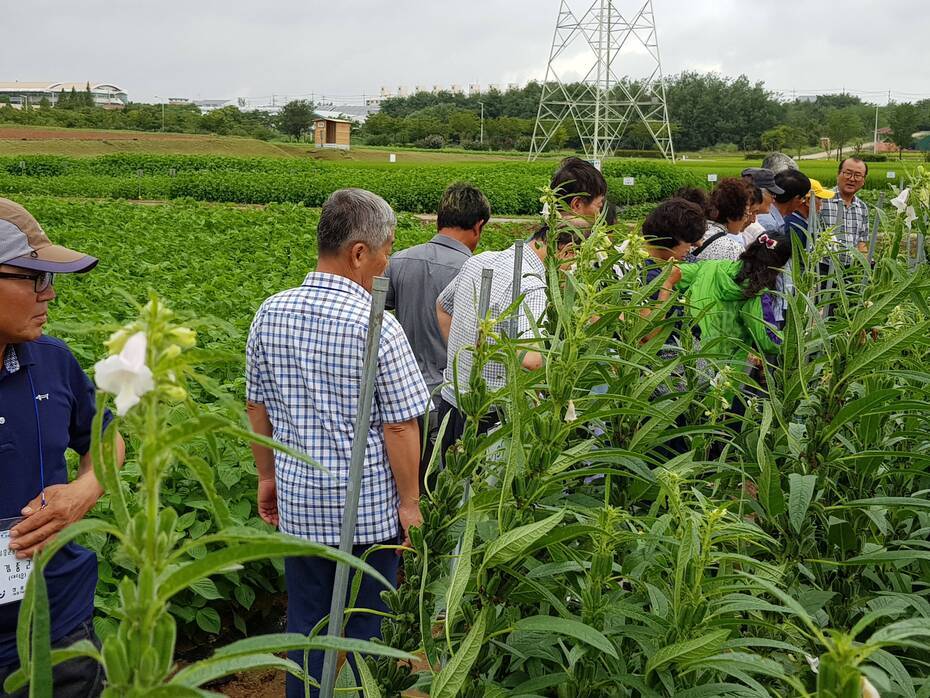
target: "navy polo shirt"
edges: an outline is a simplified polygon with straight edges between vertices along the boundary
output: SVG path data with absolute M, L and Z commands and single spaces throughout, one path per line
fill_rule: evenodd
M 0 365 L 0 512 L 0 518 L 18 517 L 22 508 L 40 493 L 41 485 L 38 448 L 40 429 L 44 461 L 45 486 L 68 483 L 65 453 L 69 448 L 82 455 L 90 449 L 93 416 L 96 410 L 95 388 L 65 343 L 57 339 L 43 336 L 34 341 L 10 346 Z M 55 555 L 45 569 L 51 617 L 52 642 L 69 634 L 92 616 L 97 575 L 97 561 L 94 553 L 72 542 Z M 18 665 L 15 634 L 20 603 L 14 602 L 0 605 L 0 667 Z

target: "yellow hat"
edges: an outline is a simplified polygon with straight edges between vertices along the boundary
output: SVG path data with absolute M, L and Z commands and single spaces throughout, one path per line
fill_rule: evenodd
M 818 198 L 823 199 L 834 199 L 836 192 L 825 187 L 816 179 L 810 179 L 811 187 L 811 193 Z

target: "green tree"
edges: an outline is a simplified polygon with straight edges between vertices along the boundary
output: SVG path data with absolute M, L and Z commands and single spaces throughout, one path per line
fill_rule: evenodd
M 51 105 L 48 99 L 48 97 L 43 95 L 39 103 L 39 107 L 44 110 L 45 109 L 49 109 Z
M 850 109 L 832 109 L 827 115 L 826 130 L 832 146 L 836 147 L 838 160 L 842 158 L 843 148 L 858 135 L 864 131 L 863 121 Z
M 898 147 L 899 159 L 901 159 L 903 150 L 909 148 L 913 145 L 913 133 L 917 130 L 920 117 L 919 111 L 915 105 L 910 103 L 903 103 L 895 106 L 891 111 L 889 122 L 892 142 Z
M 95 106 L 94 99 L 91 90 L 89 82 L 87 82 L 85 88 L 85 89 L 81 95 L 81 107 L 91 108 Z
M 791 128 L 783 124 L 770 129 L 761 134 L 761 145 L 764 150 L 773 151 L 781 151 L 785 146 L 788 140 L 788 136 L 787 131 Z
M 280 112 L 277 122 L 279 130 L 286 134 L 290 135 L 299 140 L 303 134 L 309 132 L 315 115 L 314 110 L 314 105 L 308 101 L 304 100 L 294 100 L 287 103 Z
M 471 111 L 457 109 L 448 117 L 448 129 L 450 134 L 456 142 L 460 143 L 477 139 L 480 129 L 480 118 Z
M 696 150 L 716 144 L 726 142 L 758 147 L 762 133 L 784 121 L 785 109 L 761 83 L 752 83 L 744 76 L 734 79 L 712 74 L 686 72 L 667 80 L 666 91 L 670 119 L 682 126 L 676 140 L 676 150 Z

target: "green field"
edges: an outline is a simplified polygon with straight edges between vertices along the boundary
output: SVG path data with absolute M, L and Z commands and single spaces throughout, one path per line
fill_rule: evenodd
M 404 581 L 385 595 L 384 643 L 410 655 L 366 659 L 372 682 L 365 695 L 503 696 L 673 698 L 802 696 L 859 698 L 864 677 L 889 698 L 930 697 L 930 371 L 930 275 L 884 246 L 876 265 L 836 266 L 828 285 L 814 259 L 802 259 L 780 348 L 762 374 L 747 374 L 745 356 L 722 356 L 707 342 L 698 353 L 688 319 L 673 312 L 640 313 L 656 293 L 637 270 L 617 275 L 620 257 L 595 234 L 580 249 L 570 280 L 550 257 L 544 338 L 535 345 L 545 356 L 544 371 L 511 370 L 506 388 L 492 395 L 477 374 L 464 406 L 470 427 L 420 501 L 424 521 L 403 558 Z M 128 461 L 89 518 L 109 526 L 81 536 L 101 562 L 95 620 L 110 686 L 155 686 L 181 677 L 197 687 L 247 668 L 300 669 L 277 656 L 296 639 L 255 635 L 280 628 L 283 602 L 282 543 L 257 516 L 255 464 L 243 435 L 244 345 L 253 314 L 266 297 L 299 283 L 316 262 L 315 235 L 320 203 L 337 187 L 362 186 L 381 193 L 400 211 L 395 250 L 426 241 L 435 228 L 409 212 L 431 212 L 448 181 L 470 178 L 487 192 L 497 213 L 534 214 L 554 163 L 444 161 L 441 154 L 391 165 L 371 150 L 358 160 L 136 153 L 76 158 L 51 155 L 0 155 L 0 192 L 25 204 L 55 241 L 100 257 L 91 274 L 59 276 L 48 332 L 67 341 L 86 370 L 107 354 L 106 339 L 127 323 L 146 332 L 157 387 L 118 424 L 128 441 Z M 603 167 L 614 197 L 636 219 L 683 184 L 706 184 L 706 174 L 733 175 L 752 162 L 721 159 L 668 165 L 652 161 L 609 161 Z M 264 652 L 256 659 L 221 657 L 191 678 L 189 662 L 242 635 Z M 500 249 L 530 232 L 538 217 L 486 227 L 481 249 Z M 481 363 L 492 357 L 518 368 L 528 344 L 501 337 L 475 347 Z M 494 404 L 501 409 L 502 427 L 484 436 L 473 428 Z M 636 264 L 637 237 L 623 224 L 611 231 Z M 197 331 L 196 347 L 183 349 L 170 321 Z M 887 164 L 872 169 L 869 198 L 885 187 Z M 170 320 L 143 306 L 153 295 L 176 313 Z M 829 185 L 832 162 L 803 167 Z M 900 218 L 887 217 L 883 236 L 901 233 Z M 663 345 L 675 331 L 683 349 L 669 356 Z M 185 577 L 168 599 L 158 596 L 176 574 Z M 261 536 L 261 551 L 241 552 Z M 810 254 L 827 259 L 826 245 Z M 138 630 L 159 617 L 155 630 Z

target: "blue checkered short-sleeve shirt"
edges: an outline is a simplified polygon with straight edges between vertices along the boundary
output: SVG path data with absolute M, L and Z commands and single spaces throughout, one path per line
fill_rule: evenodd
M 313 271 L 300 287 L 280 293 L 266 300 L 254 317 L 247 345 L 247 399 L 267 407 L 275 439 L 307 455 L 330 470 L 326 473 L 280 452 L 275 454 L 275 470 L 281 531 L 329 545 L 338 545 L 343 513 L 369 317 L 371 297 L 360 285 L 340 276 Z M 378 366 L 354 544 L 370 544 L 393 540 L 399 532 L 397 491 L 385 448 L 382 425 L 417 419 L 429 410 L 429 394 L 402 327 L 393 316 L 385 313 L 381 336 Z

